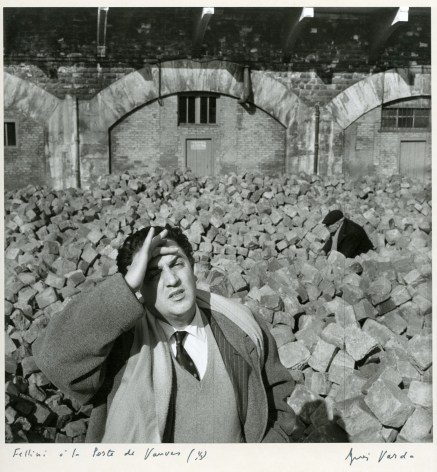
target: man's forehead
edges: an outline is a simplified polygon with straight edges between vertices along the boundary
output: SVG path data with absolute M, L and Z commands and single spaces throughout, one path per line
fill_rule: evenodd
M 177 253 L 173 254 L 169 254 L 157 255 L 151 259 L 149 263 L 148 268 L 158 267 L 164 263 L 169 264 L 173 262 L 179 257 L 184 257 L 185 255 L 184 251 L 180 247 L 178 244 L 173 241 L 166 241 L 165 247 L 173 247 L 177 248 Z

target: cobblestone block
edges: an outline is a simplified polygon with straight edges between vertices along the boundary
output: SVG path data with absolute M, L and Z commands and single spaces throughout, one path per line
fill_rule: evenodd
M 58 297 L 53 287 L 47 287 L 45 290 L 36 296 L 36 301 L 38 305 L 39 308 L 42 309 L 53 303 L 55 303 L 58 299 Z
M 317 395 L 303 385 L 298 384 L 294 389 L 287 401 L 288 404 L 301 419 L 308 425 L 311 421 L 311 416 L 321 403 L 323 399 Z
M 337 349 L 337 347 L 324 341 L 324 340 L 319 338 L 314 350 L 309 360 L 308 359 L 308 364 L 315 370 L 319 372 L 324 372 L 328 369 L 329 365 L 332 360 Z
M 347 353 L 356 361 L 360 361 L 374 349 L 377 347 L 378 343 L 376 340 L 364 331 L 359 328 L 355 326 L 348 326 L 345 330 L 345 348 Z
M 427 369 L 431 366 L 432 362 L 432 339 L 431 335 L 416 335 L 409 341 L 408 346 L 408 352 L 414 362 L 422 371 Z
M 367 395 L 364 400 L 368 407 L 384 426 L 389 426 L 397 428 L 403 426 L 406 421 L 413 411 L 414 407 L 406 394 L 395 385 L 379 378 L 370 388 Z
M 278 350 L 281 363 L 287 368 L 294 369 L 300 368 L 307 363 L 311 355 L 310 351 L 306 348 L 303 342 L 299 341 L 294 341 L 296 342 L 291 342 L 284 345 L 280 348 Z
M 431 411 L 418 407 L 406 421 L 398 435 L 397 442 L 432 442 L 431 433 L 430 435 L 433 424 Z
M 408 396 L 411 401 L 416 405 L 426 408 L 432 408 L 432 383 L 426 382 L 421 382 L 414 380 L 410 384 L 408 391 Z
M 339 351 L 334 358 L 329 368 L 328 373 L 328 377 L 331 382 L 338 384 L 342 384 L 347 376 L 353 372 L 355 366 L 355 362 L 350 355 L 343 351 Z

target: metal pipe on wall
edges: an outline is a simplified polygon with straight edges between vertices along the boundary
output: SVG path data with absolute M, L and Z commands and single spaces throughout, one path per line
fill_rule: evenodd
M 75 96 L 73 106 L 74 112 L 73 125 L 74 141 L 75 163 L 75 180 L 76 188 L 81 188 L 80 167 L 80 150 L 79 127 L 79 109 L 78 98 Z
M 320 113 L 319 106 L 317 103 L 315 106 L 315 127 L 314 148 L 314 157 L 313 172 L 314 174 L 318 174 L 318 164 L 319 142 L 319 131 Z

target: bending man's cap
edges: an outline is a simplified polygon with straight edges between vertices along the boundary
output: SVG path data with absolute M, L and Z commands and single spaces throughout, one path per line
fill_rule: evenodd
M 328 226 L 333 224 L 340 220 L 344 216 L 341 210 L 333 210 L 326 215 L 322 222 L 323 224 Z

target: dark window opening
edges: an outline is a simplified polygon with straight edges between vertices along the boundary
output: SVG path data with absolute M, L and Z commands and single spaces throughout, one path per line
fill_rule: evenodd
M 382 116 L 381 127 L 383 130 L 412 129 L 426 129 L 430 128 L 430 108 L 403 108 L 382 108 Z
M 213 96 L 203 95 L 198 96 L 192 95 L 180 95 L 178 98 L 178 124 L 216 124 L 216 103 L 217 97 Z
M 16 127 L 16 123 L 14 122 L 4 122 L 4 146 L 10 147 L 18 145 L 17 144 Z

